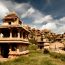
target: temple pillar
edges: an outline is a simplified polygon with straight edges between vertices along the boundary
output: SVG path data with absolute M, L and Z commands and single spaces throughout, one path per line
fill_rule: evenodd
M 11 48 L 10 47 L 9 52 L 11 52 Z
M 18 31 L 18 38 L 20 38 L 20 33 Z
M 19 45 L 17 43 L 17 48 L 16 52 L 19 53 Z
M 20 35 L 22 36 L 20 36 L 23 40 L 23 31 L 20 31 Z
M 28 35 L 27 32 L 25 37 L 27 38 L 25 39 L 28 39 Z
M 17 53 L 19 53 L 19 49 L 17 47 Z
M 10 32 L 10 38 L 12 38 L 12 29 Z
M 20 38 L 20 30 L 18 30 L 18 38 Z
M 9 54 L 12 50 L 11 49 L 11 44 L 9 48 Z

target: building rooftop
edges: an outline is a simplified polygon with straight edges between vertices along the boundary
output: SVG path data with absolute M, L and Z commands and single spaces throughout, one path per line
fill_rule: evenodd
M 13 21 L 11 20 L 16 21 L 17 17 L 18 18 L 20 23 L 22 23 L 22 22 L 19 18 L 15 12 L 12 12 L 10 13 L 3 18 L 3 22 L 10 20 Z

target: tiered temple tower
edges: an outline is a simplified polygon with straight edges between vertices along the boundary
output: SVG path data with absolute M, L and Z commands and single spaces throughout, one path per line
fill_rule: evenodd
M 3 22 L 0 26 L 0 53 L 1 57 L 7 58 L 13 56 L 17 56 L 28 53 L 28 52 L 27 48 L 29 44 L 28 40 L 28 36 L 29 32 L 28 30 L 23 28 L 22 23 L 19 18 L 16 14 L 17 13 L 12 13 L 8 14 L 8 15 L 4 17 Z

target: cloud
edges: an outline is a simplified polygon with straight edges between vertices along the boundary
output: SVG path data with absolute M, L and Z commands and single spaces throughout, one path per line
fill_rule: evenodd
M 51 22 L 53 19 L 51 15 L 46 15 L 48 16 L 45 16 L 41 18 L 34 20 L 34 23 L 40 23 L 38 24 L 45 22 Z
M 55 23 L 47 23 L 47 24 L 42 26 L 41 29 L 44 29 L 55 30 L 57 27 Z
M 9 12 L 8 8 L 2 3 L 0 1 L 0 18 L 2 18 L 8 14 Z
M 30 8 L 32 6 L 28 3 L 17 3 L 16 1 L 10 0 L 0 0 L 0 2 L 6 6 L 11 12 L 13 11 L 18 12 L 16 13 L 20 16 Z
M 52 16 L 52 23 L 51 21 L 46 23 L 44 26 L 44 24 L 40 27 L 41 31 L 43 29 L 47 29 L 51 30 L 51 31 L 56 33 L 59 34 L 63 34 L 65 31 L 65 17 L 63 17 L 57 20 L 55 18 L 54 20 Z
M 38 10 L 34 8 L 30 5 L 28 9 L 24 11 L 26 12 L 23 12 L 23 15 L 22 13 L 21 18 L 32 18 L 33 22 L 34 21 L 43 17 L 44 15 Z M 24 9 L 25 9 L 25 8 L 24 7 Z
M 59 19 L 59 21 L 61 24 L 65 24 L 65 17 L 63 17 Z
M 38 10 L 34 8 L 31 4 L 27 3 L 17 3 L 16 1 L 10 0 L 0 0 L 0 2 L 4 4 L 10 11 L 14 11 L 22 18 L 27 18 L 25 17 L 30 18 L 32 18 L 33 21 L 37 19 L 39 19 L 43 17 L 44 15 Z
M 35 9 L 31 7 L 32 8 L 29 8 L 26 12 L 21 15 L 21 18 L 23 18 L 27 17 L 31 15 L 35 12 Z
M 14 7 L 14 9 L 21 16 L 21 15 L 24 15 L 22 16 L 23 18 L 26 17 L 27 13 L 29 13 L 30 12 L 29 9 L 32 10 L 31 5 L 27 3 L 21 3 L 21 4 L 17 3 L 15 4 L 16 6 Z M 31 8 L 31 9 L 30 8 Z M 28 11 L 28 12 L 27 12 Z M 24 16 L 25 15 L 25 16 Z
M 63 26 L 59 28 L 57 33 L 59 33 L 63 34 L 65 31 L 65 25 L 63 25 Z

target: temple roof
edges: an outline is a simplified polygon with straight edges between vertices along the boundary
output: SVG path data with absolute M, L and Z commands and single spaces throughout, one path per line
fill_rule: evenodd
M 3 22 L 1 25 L 0 24 L 0 29 L 9 28 L 19 28 L 24 30 L 28 32 L 29 32 L 28 27 L 29 29 L 29 26 L 25 26 L 21 24 L 22 22 L 21 23 L 20 19 L 15 12 L 12 12 L 10 13 L 3 18 Z M 18 19 L 17 22 L 18 20 L 20 24 L 16 24 L 15 22 L 14 26 L 12 23 L 11 25 L 4 23 L 5 22 L 9 22 L 13 20 L 16 21 L 14 20 Z
M 17 14 L 15 12 L 11 12 L 13 13 L 10 13 L 6 16 L 3 18 L 6 19 L 17 18 L 18 18 Z
M 18 18 L 20 23 L 22 23 L 20 19 L 15 12 L 12 12 L 10 13 L 3 18 L 3 22 L 6 20 L 16 20 Z

